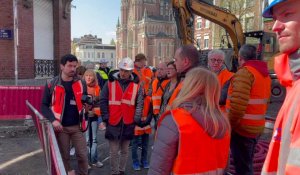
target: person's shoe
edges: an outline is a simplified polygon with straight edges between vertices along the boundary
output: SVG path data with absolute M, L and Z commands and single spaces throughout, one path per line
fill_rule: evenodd
M 105 125 L 102 121 L 98 126 L 98 129 L 102 131 L 106 130 L 106 126 Z
M 99 161 L 97 161 L 97 162 L 92 164 L 92 166 L 96 166 L 95 167 L 99 168 L 103 167 L 103 163 Z
M 133 168 L 136 172 L 137 171 L 141 170 L 140 165 L 138 162 L 134 162 L 133 164 Z
M 146 169 L 149 169 L 150 167 L 149 163 L 147 162 L 149 161 L 143 161 L 142 163 L 142 167 Z
M 92 168 L 89 164 L 88 167 L 88 169 L 91 169 Z
M 124 171 L 120 171 L 119 175 L 125 175 L 125 172 Z

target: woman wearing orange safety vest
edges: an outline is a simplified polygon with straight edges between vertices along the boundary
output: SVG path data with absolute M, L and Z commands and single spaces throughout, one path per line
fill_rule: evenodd
M 227 70 L 225 63 L 224 65 L 225 53 L 221 50 L 211 50 L 208 54 L 208 68 L 212 71 L 217 74 L 219 82 L 220 82 L 221 90 L 221 94 L 219 104 L 222 111 L 224 112 L 226 111 L 225 108 L 228 90 L 230 82 L 230 80 L 233 75 L 233 73 Z
M 98 84 L 96 74 L 93 70 L 90 69 L 86 70 L 83 76 L 84 79 L 87 85 L 87 92 L 89 96 L 87 97 L 91 97 L 92 101 L 89 101 L 93 103 L 89 105 L 93 106 L 92 107 L 88 112 L 88 119 L 90 123 L 89 124 L 90 128 L 86 131 L 86 139 L 87 143 L 89 150 L 88 148 L 89 155 L 88 153 L 89 160 L 89 164 L 91 165 L 99 168 L 103 166 L 102 162 L 98 161 L 97 141 L 98 121 L 98 117 L 102 117 L 99 115 L 101 115 L 99 103 L 100 97 L 100 87 Z
M 226 104 L 226 109 L 228 112 L 228 117 L 230 121 L 232 129 L 231 142 L 231 151 L 235 167 L 237 174 L 253 174 L 253 162 L 254 150 L 258 139 L 265 127 L 265 116 L 271 91 L 271 81 L 268 70 L 267 65 L 264 61 L 257 60 L 256 55 L 257 50 L 255 46 L 249 44 L 245 44 L 240 48 L 238 61 L 240 66 L 241 66 L 232 78 L 228 92 L 228 96 Z
M 118 65 L 119 70 L 112 71 L 109 75 L 109 79 L 101 91 L 100 100 L 100 106 L 103 119 L 107 126 L 105 134 L 105 138 L 109 140 L 110 155 L 111 173 L 113 175 L 123 175 L 125 172 L 126 163 L 128 155 L 129 150 L 129 146 L 130 140 L 132 140 L 134 136 L 134 129 L 136 124 L 141 125 L 141 120 L 143 105 L 143 93 L 142 89 L 139 85 L 139 79 L 137 75 L 133 71 L 134 66 L 132 60 L 128 57 L 121 60 Z
M 276 119 L 273 136 L 271 141 L 266 159 L 262 171 L 262 175 L 300 175 L 300 118 L 300 42 L 300 13 L 299 9 L 300 5 L 300 0 L 269 0 L 269 6 L 263 11 L 263 16 L 267 18 L 273 18 L 274 24 L 272 29 L 277 35 L 281 55 L 275 57 L 274 66 L 275 71 L 280 82 L 287 89 L 287 93 L 284 101 Z
M 173 103 L 170 111 L 166 112 L 159 120 L 157 135 L 154 145 L 154 149 L 152 153 L 148 175 L 168 175 L 172 174 L 177 175 L 203 175 L 208 174 L 215 175 L 219 175 L 223 174 L 227 166 L 229 155 L 230 133 L 230 125 L 228 120 L 222 113 L 218 105 L 220 93 L 220 87 L 216 75 L 206 69 L 200 68 L 194 68 L 188 72 L 186 77 L 183 82 L 183 86 L 178 96 Z

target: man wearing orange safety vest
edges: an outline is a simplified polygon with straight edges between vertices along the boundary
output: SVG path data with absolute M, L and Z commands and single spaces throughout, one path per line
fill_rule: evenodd
M 233 75 L 233 73 L 227 70 L 225 63 L 224 65 L 225 53 L 221 50 L 211 50 L 208 54 L 208 68 L 213 72 L 217 74 L 219 82 L 220 82 L 221 90 L 221 94 L 219 104 L 222 111 L 225 112 L 225 107 L 230 80 Z
M 113 175 L 124 175 L 129 149 L 129 145 L 130 141 L 134 136 L 134 129 L 136 124 L 140 124 L 143 106 L 143 93 L 142 89 L 139 84 L 139 79 L 137 75 L 133 73 L 134 65 L 133 61 L 128 57 L 121 60 L 118 65 L 119 70 L 112 71 L 109 75 L 109 79 L 106 83 L 101 91 L 100 98 L 100 106 L 103 120 L 107 125 L 105 134 L 105 138 L 109 140 L 110 155 L 111 173 Z M 120 152 L 120 159 L 119 156 L 119 150 Z
M 157 69 L 157 76 L 152 83 L 152 85 L 150 88 L 151 97 L 153 110 L 152 111 L 153 116 L 155 121 L 155 123 L 157 123 L 158 117 L 160 111 L 161 101 L 162 103 L 162 98 L 165 88 L 169 81 L 169 80 L 167 76 L 167 63 L 163 62 L 162 62 L 158 64 Z
M 182 87 L 182 82 L 184 79 L 187 72 L 193 68 L 199 66 L 200 62 L 199 55 L 199 53 L 195 46 L 190 44 L 191 45 L 185 45 L 178 48 L 175 52 L 174 58 L 177 72 L 180 79 L 180 82 L 175 89 L 169 100 L 168 105 L 166 108 L 166 111 L 169 110 L 172 103 L 175 99 L 179 93 Z
M 80 115 L 83 111 L 84 106 L 81 101 L 83 95 L 87 95 L 87 88 L 85 83 L 80 79 L 76 75 L 76 69 L 78 61 L 75 55 L 67 54 L 61 58 L 60 64 L 61 72 L 59 76 L 55 77 L 46 84 L 42 101 L 41 110 L 42 114 L 51 122 L 55 132 L 58 144 L 64 165 L 66 170 L 69 175 L 75 175 L 75 170 L 72 170 L 70 163 L 70 140 L 75 148 L 77 157 L 78 165 L 78 174 L 84 175 L 88 175 L 88 161 L 86 143 L 82 130 L 86 130 L 82 127 L 80 131 L 80 126 L 84 127 L 86 125 L 80 122 Z M 83 118 L 82 122 L 86 122 Z
M 240 67 L 233 77 L 230 84 L 226 106 L 226 108 L 232 129 L 231 138 L 231 145 L 230 145 L 236 171 L 240 175 L 253 175 L 253 159 L 254 151 L 258 138 L 264 130 L 265 122 L 265 114 L 267 110 L 267 106 L 270 96 L 271 86 L 271 82 L 266 62 L 256 59 L 256 47 L 249 44 L 245 44 L 240 48 L 238 60 Z
M 262 172 L 263 175 L 281 175 L 285 174 L 292 175 L 298 175 L 300 172 L 300 160 L 299 162 L 300 154 L 300 119 L 299 121 L 300 113 L 300 13 L 299 9 L 300 5 L 300 0 L 269 0 L 269 4 L 263 12 L 263 17 L 269 18 L 273 18 L 275 23 L 272 29 L 276 33 L 279 44 L 279 49 L 282 55 L 275 57 L 275 63 L 274 68 L 281 85 L 285 86 L 287 90 L 286 97 L 276 119 L 273 136 L 269 148 Z
M 144 95 L 144 101 L 142 117 L 141 119 L 142 125 L 138 126 L 135 127 L 135 136 L 133 140 L 132 141 L 132 151 L 133 169 L 137 171 L 141 169 L 140 166 L 141 165 L 145 168 L 149 168 L 147 157 L 149 139 L 149 135 L 152 131 L 151 128 L 150 123 L 152 119 L 152 115 L 149 115 L 149 111 L 153 109 L 149 108 L 151 107 L 151 96 L 149 96 L 149 91 L 151 84 L 153 74 L 150 68 L 146 67 L 146 57 L 144 54 L 140 53 L 135 56 L 134 67 L 135 65 L 134 73 L 138 74 L 138 76 L 140 80 L 140 85 L 143 89 Z M 138 147 L 139 143 L 140 144 L 142 149 L 141 162 L 139 162 L 137 151 Z

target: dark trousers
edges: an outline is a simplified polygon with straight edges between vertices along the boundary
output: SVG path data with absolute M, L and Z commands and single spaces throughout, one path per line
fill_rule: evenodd
M 232 132 L 231 137 L 231 141 L 230 146 L 236 172 L 237 175 L 252 175 L 254 174 L 253 167 L 253 160 L 255 148 L 258 138 L 250 138 L 242 136 L 237 133 L 233 131 Z
M 137 154 L 139 143 L 140 141 L 141 143 L 142 150 L 141 157 L 141 163 L 145 162 L 149 162 L 147 160 L 148 147 L 149 139 L 149 134 L 144 134 L 140 136 L 134 136 L 134 139 L 132 141 L 132 158 L 133 162 L 139 162 L 138 153 Z

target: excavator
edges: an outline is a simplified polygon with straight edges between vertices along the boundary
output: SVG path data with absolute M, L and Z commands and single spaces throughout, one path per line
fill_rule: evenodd
M 194 15 L 200 16 L 214 23 L 219 25 L 224 28 L 229 35 L 231 39 L 233 47 L 228 40 L 228 46 L 233 49 L 233 54 L 231 58 L 231 65 L 228 66 L 231 67 L 231 71 L 236 72 L 238 65 L 237 59 L 238 57 L 238 51 L 241 45 L 243 45 L 246 41 L 246 37 L 256 38 L 257 43 L 250 43 L 258 46 L 258 56 L 267 61 L 276 53 L 276 38 L 275 34 L 262 31 L 259 31 L 244 33 L 243 32 L 242 26 L 237 17 L 228 10 L 217 6 L 213 5 L 211 1 L 207 0 L 172 0 L 173 10 L 175 17 L 177 25 L 177 32 L 180 39 L 183 45 L 188 44 L 193 44 L 194 42 L 193 26 L 194 22 Z M 253 42 L 253 38 L 251 41 Z M 272 67 L 269 69 L 273 69 Z

